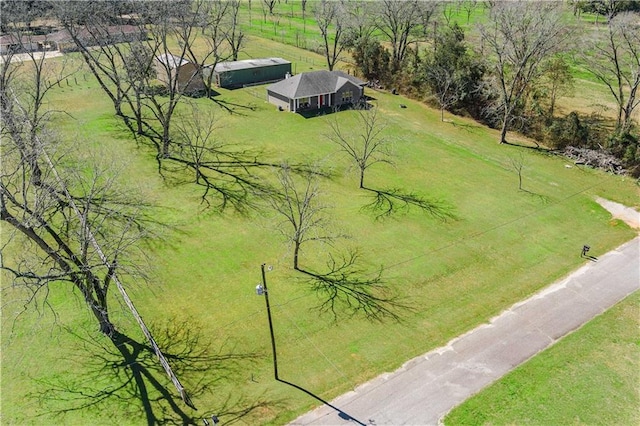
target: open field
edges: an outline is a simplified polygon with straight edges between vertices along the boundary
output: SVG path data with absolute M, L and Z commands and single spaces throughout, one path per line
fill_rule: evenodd
M 452 411 L 444 421 L 448 425 L 513 424 L 529 425 L 554 424 L 627 425 L 638 424 L 640 420 L 637 408 L 640 404 L 638 362 L 640 355 L 638 328 L 640 324 L 640 295 L 636 293 L 534 358 Z
M 439 345 L 483 322 L 583 263 L 579 251 L 588 242 L 595 256 L 633 237 L 634 232 L 611 216 L 593 200 L 597 196 L 638 207 L 638 187 L 632 180 L 570 165 L 561 158 L 525 148 L 497 145 L 498 133 L 460 117 L 441 123 L 438 112 L 418 103 L 382 92 L 367 91 L 386 122 L 388 136 L 394 140 L 395 167 L 379 164 L 369 171 L 365 183 L 374 189 L 401 188 L 440 201 L 453 209 L 457 219 L 445 223 L 414 209 L 381 222 L 361 208 L 370 201 L 368 192 L 357 189 L 357 178 L 335 146 L 326 139 L 329 119 L 338 118 L 343 125 L 356 125 L 353 111 L 310 118 L 278 111 L 265 101 L 264 85 L 233 91 L 221 89 L 215 100 L 197 99 L 200 108 L 214 110 L 220 123 L 219 140 L 263 150 L 266 160 L 319 163 L 333 171 L 333 178 L 321 181 L 323 199 L 329 205 L 335 229 L 352 236 L 339 244 L 359 247 L 365 267 L 373 272 L 383 265 L 388 284 L 414 309 L 400 312 L 402 322 L 371 323 L 361 318 L 340 316 L 337 321 L 314 310 L 319 300 L 291 269 L 291 254 L 278 232 L 279 220 L 267 208 L 248 217 L 205 210 L 196 187 L 170 185 L 158 177 L 152 148 L 134 141 L 114 117 L 110 105 L 91 79 L 55 89 L 49 101 L 51 108 L 67 112 L 56 116 L 56 126 L 70 143 L 122 167 L 121 177 L 147 194 L 159 207 L 157 216 L 173 225 L 155 247 L 149 248 L 151 286 L 127 283 L 140 312 L 158 330 L 166 323 L 183 326 L 172 334 L 197 333 L 221 354 L 238 354 L 236 361 L 220 356 L 208 371 L 186 374 L 185 384 L 213 378 L 211 386 L 193 398 L 200 410 L 188 416 L 218 413 L 224 423 L 233 416 L 229 407 L 241 398 L 266 403 L 240 419 L 243 424 L 282 424 L 317 404 L 305 394 L 272 380 L 269 338 L 263 300 L 253 293 L 263 261 L 275 267 L 268 276 L 282 377 L 328 399 Z M 2 424 L 38 424 L 54 412 L 92 401 L 75 392 L 116 387 L 111 378 L 109 361 L 86 355 L 92 345 L 83 346 L 68 330 L 88 339 L 101 339 L 79 298 L 60 289 L 52 289 L 48 302 L 57 309 L 55 318 L 48 308 L 23 312 L 17 291 L 5 291 L 2 303 Z M 131 401 L 110 399 L 103 404 L 67 413 L 55 421 L 73 424 L 139 424 L 145 421 L 143 409 Z M 298 64 L 297 72 L 322 66 L 321 57 L 289 47 L 255 39 L 248 50 L 249 56 L 288 55 Z M 310 245 L 303 250 L 302 264 L 321 267 L 331 247 Z M 518 191 L 518 180 L 509 160 L 521 152 L 525 159 L 523 191 Z M 114 317 L 117 325 L 137 336 L 134 321 L 123 311 Z

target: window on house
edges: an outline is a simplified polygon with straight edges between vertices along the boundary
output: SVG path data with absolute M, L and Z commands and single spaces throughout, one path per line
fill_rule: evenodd
M 353 96 L 353 92 L 351 91 L 345 91 L 343 93 L 342 91 L 342 96 L 341 96 L 343 104 L 344 103 L 353 101 L 352 100 Z

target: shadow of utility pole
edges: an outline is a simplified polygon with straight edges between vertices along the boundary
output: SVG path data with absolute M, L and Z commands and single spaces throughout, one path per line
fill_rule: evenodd
M 261 296 L 265 296 L 265 301 L 268 318 L 273 357 L 274 375 L 275 380 L 293 387 L 305 393 L 337 411 L 342 419 L 356 422 L 359 425 L 366 426 L 366 424 L 356 419 L 330 403 L 304 388 L 300 386 L 280 378 L 278 372 L 277 351 L 275 337 L 269 300 L 269 294 L 265 271 L 265 264 L 263 263 L 261 267 L 262 284 L 256 287 L 256 293 Z
M 339 408 L 335 406 L 318 396 L 306 389 L 300 386 L 282 379 L 276 377 L 276 380 L 282 383 L 286 384 L 295 388 L 305 393 L 338 412 L 339 413 L 339 417 L 345 420 L 349 421 L 353 421 L 357 424 L 362 426 L 366 426 L 366 424 L 348 414 Z

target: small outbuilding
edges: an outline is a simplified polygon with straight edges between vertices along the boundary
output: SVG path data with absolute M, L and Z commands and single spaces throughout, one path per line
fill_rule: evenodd
M 168 86 L 173 80 L 177 76 L 178 91 L 186 93 L 193 93 L 205 90 L 205 87 L 202 72 L 197 65 L 186 59 L 170 54 L 163 54 L 155 58 L 155 66 L 157 74 L 157 78 Z
M 214 66 L 212 80 L 216 86 L 223 88 L 237 88 L 249 85 L 265 83 L 282 80 L 287 74 L 291 75 L 291 62 L 281 58 L 270 58 L 250 59 L 237 61 L 221 62 Z M 210 67 L 204 71 L 206 78 L 211 71 Z
M 296 112 L 331 107 L 339 107 L 343 105 L 358 103 L 363 99 L 365 82 L 356 77 L 352 76 L 341 71 L 332 71 L 322 70 L 302 73 L 266 87 L 269 102 L 287 111 Z

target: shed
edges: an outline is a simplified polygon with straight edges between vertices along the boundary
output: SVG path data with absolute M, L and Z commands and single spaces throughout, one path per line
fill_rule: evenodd
M 284 79 L 287 74 L 291 74 L 291 62 L 281 58 L 274 57 L 268 58 L 250 59 L 237 61 L 221 62 L 215 65 L 213 72 L 213 80 L 218 87 L 227 88 L 236 88 L 256 84 L 278 81 Z M 205 71 L 205 77 L 207 77 L 207 72 L 211 72 L 211 68 Z
M 201 71 L 197 65 L 184 58 L 167 53 L 156 57 L 155 60 L 155 66 L 157 74 L 157 78 L 168 86 L 177 78 L 177 89 L 181 92 L 192 93 L 204 90 L 205 87 Z
M 356 103 L 361 101 L 364 96 L 364 88 L 365 82 L 341 71 L 330 71 L 322 70 L 302 73 L 271 85 L 267 87 L 267 96 L 269 102 L 285 110 L 295 112 Z

